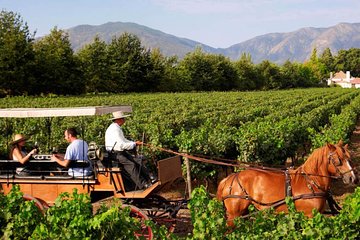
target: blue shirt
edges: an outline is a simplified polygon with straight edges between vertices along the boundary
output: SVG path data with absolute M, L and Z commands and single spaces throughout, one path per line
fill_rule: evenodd
M 87 155 L 88 149 L 88 144 L 84 141 L 80 139 L 76 139 L 67 147 L 64 159 L 72 161 L 75 160 L 84 160 L 89 162 L 90 166 L 82 168 L 69 168 L 68 173 L 69 175 L 74 176 L 88 176 L 92 174 L 92 170 L 91 163 L 88 159 Z

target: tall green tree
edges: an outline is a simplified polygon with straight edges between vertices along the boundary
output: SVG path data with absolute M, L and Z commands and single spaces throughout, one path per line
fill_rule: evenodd
M 352 48 L 348 50 L 339 50 L 337 55 L 335 58 L 335 67 L 336 71 L 350 71 L 352 76 L 360 77 L 360 49 L 356 48 Z
M 263 89 L 265 90 L 274 89 L 278 89 L 282 88 L 282 80 L 279 66 L 267 60 L 265 60 L 256 66 L 256 68 L 258 73 L 260 73 L 260 77 L 262 78 L 263 85 Z
M 58 29 L 56 27 L 51 30 L 50 34 L 44 37 L 34 44 L 36 69 L 35 74 L 37 83 L 35 91 L 38 93 L 51 93 L 69 95 L 74 95 L 83 93 L 85 89 L 83 80 L 79 66 L 79 60 L 74 55 L 69 39 L 68 34 L 63 31 Z
M 319 85 L 319 81 L 317 77 L 315 77 L 314 73 L 310 67 L 296 62 L 294 63 L 288 61 L 284 63 L 284 64 L 281 68 L 281 73 L 283 81 L 282 82 L 282 87 L 283 89 L 292 88 L 301 88 L 308 87 L 317 86 Z
M 320 56 L 319 59 L 320 62 L 324 64 L 328 73 L 334 71 L 334 58 L 331 52 L 330 48 L 326 48 Z
M 152 68 L 150 57 L 150 51 L 145 49 L 141 44 L 141 42 L 137 36 L 128 33 L 124 33 L 119 37 L 114 37 L 108 47 L 108 54 L 110 69 L 110 80 L 116 83 L 116 92 L 144 92 L 156 88 L 156 83 L 153 78 L 148 78 L 150 72 Z
M 179 80 L 183 86 L 183 90 L 188 91 L 192 91 L 202 89 L 203 85 L 207 78 L 211 75 L 210 68 L 204 60 L 205 54 L 199 46 L 194 51 L 186 54 L 186 55 L 179 64 L 178 70 L 180 74 L 181 78 Z
M 30 34 L 28 27 L 19 14 L 2 10 L 0 13 L 0 96 L 11 95 L 20 95 L 28 92 L 28 88 L 31 77 L 31 68 L 33 65 L 34 54 L 32 49 L 35 33 Z
M 200 48 L 196 48 L 194 52 L 188 53 L 180 63 L 180 68 L 182 72 L 182 75 L 185 80 L 184 84 L 188 86 L 188 90 L 202 91 L 221 90 L 235 89 L 237 81 L 237 76 L 236 72 L 231 63 L 230 60 L 222 55 L 207 54 Z
M 77 54 L 78 57 L 81 63 L 81 69 L 83 73 L 85 84 L 85 92 L 113 92 L 116 87 L 116 84 L 110 80 L 110 71 L 107 53 L 107 44 L 103 41 L 97 36 L 96 36 L 91 44 L 89 44 L 82 48 Z
M 155 91 L 165 92 L 163 91 L 168 92 L 181 91 L 181 86 L 178 85 L 179 79 L 179 75 L 177 69 L 178 59 L 176 56 L 168 57 L 164 56 L 160 51 L 160 49 L 156 48 L 151 51 L 150 59 L 151 61 L 152 69 L 149 73 L 149 78 L 157 82 Z
M 310 86 L 317 83 L 322 83 L 320 84 L 326 85 L 326 79 L 328 78 L 329 70 L 326 66 L 318 57 L 316 48 L 314 48 L 310 57 L 309 61 L 305 62 L 304 66 L 305 68 L 309 68 L 312 74 L 310 75 L 314 78 L 312 79 L 308 79 L 308 81 L 307 81 Z
M 234 61 L 234 66 L 237 72 L 238 78 L 238 89 L 241 90 L 251 90 L 260 89 L 263 87 L 263 83 L 259 80 L 261 80 L 260 75 L 257 73 L 255 65 L 252 61 L 251 56 L 250 54 L 243 53 L 239 60 L 235 62 Z
M 298 76 L 298 64 L 295 64 L 291 62 L 288 59 L 281 67 L 281 72 L 282 78 L 281 87 L 282 89 L 293 88 L 297 87 L 299 85 L 298 82 L 299 81 Z

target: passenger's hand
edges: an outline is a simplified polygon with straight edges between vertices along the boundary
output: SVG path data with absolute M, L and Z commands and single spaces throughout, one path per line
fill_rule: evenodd
M 52 154 L 51 156 L 51 160 L 54 161 L 56 161 L 57 158 L 55 154 Z
M 56 161 L 57 159 L 61 161 L 64 160 L 64 154 L 52 154 L 51 156 L 51 160 Z
M 37 153 L 37 149 L 33 149 L 30 153 L 30 155 L 33 155 Z

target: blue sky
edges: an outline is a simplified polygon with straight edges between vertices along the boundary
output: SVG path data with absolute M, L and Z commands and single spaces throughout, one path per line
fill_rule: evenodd
M 295 31 L 303 27 L 330 27 L 341 22 L 356 23 L 360 22 L 360 0 L 355 0 L 0 0 L 0 9 L 19 13 L 32 32 L 36 30 L 36 38 L 49 33 L 52 28 L 56 26 L 61 29 L 65 29 L 83 24 L 98 25 L 110 22 L 132 22 L 165 32 L 179 37 L 183 37 L 215 47 L 225 48 L 263 34 L 277 32 L 288 32 Z

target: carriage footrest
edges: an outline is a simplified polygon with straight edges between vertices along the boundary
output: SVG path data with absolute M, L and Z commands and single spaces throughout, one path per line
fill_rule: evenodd
M 26 179 L 35 180 L 39 180 L 43 179 L 43 176 L 41 175 L 34 175 L 36 176 L 32 175 L 27 176 L 25 175 L 19 175 L 15 174 L 15 178 L 18 179 Z

